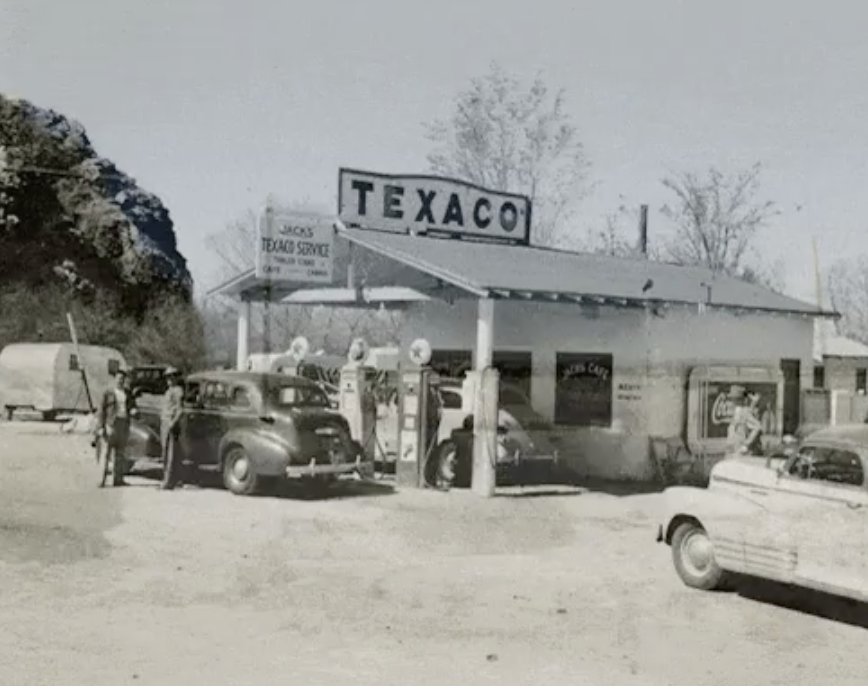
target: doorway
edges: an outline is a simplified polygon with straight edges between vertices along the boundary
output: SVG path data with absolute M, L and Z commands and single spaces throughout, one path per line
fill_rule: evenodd
M 783 435 L 795 434 L 800 424 L 800 359 L 781 359 L 781 368 L 784 378 L 783 405 Z

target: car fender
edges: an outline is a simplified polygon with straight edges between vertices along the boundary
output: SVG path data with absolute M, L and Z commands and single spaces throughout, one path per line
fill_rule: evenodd
M 133 420 L 130 424 L 128 444 L 128 451 L 131 458 L 137 458 L 141 457 L 152 458 L 158 458 L 162 457 L 162 449 L 159 435 L 149 426 L 139 421 Z
M 254 432 L 248 429 L 235 429 L 226 433 L 220 441 L 219 452 L 220 465 L 222 470 L 224 459 L 229 449 L 233 446 L 242 446 L 257 472 L 264 476 L 284 476 L 289 465 L 293 449 L 289 442 L 275 434 L 259 431 Z
M 765 508 L 749 498 L 732 492 L 723 492 L 701 488 L 681 486 L 667 488 L 663 494 L 663 510 L 660 528 L 660 539 L 669 544 L 676 528 L 684 521 L 696 520 L 708 533 L 711 538 L 740 538 L 744 528 L 752 519 L 764 514 Z

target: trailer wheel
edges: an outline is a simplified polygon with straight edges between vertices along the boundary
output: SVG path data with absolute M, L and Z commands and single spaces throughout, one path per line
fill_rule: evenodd
M 56 421 L 57 415 L 58 413 L 55 411 L 47 411 L 42 413 L 43 421 L 52 422 Z

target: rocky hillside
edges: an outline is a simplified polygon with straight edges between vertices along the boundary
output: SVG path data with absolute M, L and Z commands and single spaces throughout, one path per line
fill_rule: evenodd
M 178 252 L 173 224 L 167 209 L 156 196 L 137 186 L 134 180 L 96 152 L 81 124 L 53 110 L 39 108 L 29 102 L 0 97 L 0 272 L 4 282 L 23 279 L 44 282 L 53 276 L 63 278 L 81 290 L 105 287 L 117 289 L 137 310 L 152 291 L 176 290 L 189 295 L 193 285 L 184 257 Z
M 150 350 L 132 357 L 159 357 L 158 337 L 142 330 L 150 322 L 159 322 L 162 329 L 168 324 L 163 314 L 171 309 L 173 321 L 186 321 L 194 330 L 198 327 L 192 301 L 192 281 L 185 259 L 178 251 L 171 215 L 159 198 L 138 186 L 134 179 L 97 153 L 82 125 L 52 110 L 0 95 L 0 345 L 23 339 L 49 340 L 66 337 L 64 310 L 79 312 L 81 320 L 94 323 L 82 333 L 89 343 L 113 345 L 126 350 Z M 180 335 L 198 334 L 193 330 Z

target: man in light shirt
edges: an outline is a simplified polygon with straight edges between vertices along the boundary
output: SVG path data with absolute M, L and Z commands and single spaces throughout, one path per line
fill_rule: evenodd
M 164 396 L 161 413 L 161 441 L 163 457 L 163 475 L 161 486 L 162 490 L 172 490 L 178 485 L 181 457 L 177 448 L 177 441 L 179 430 L 179 424 L 182 414 L 183 392 L 181 371 L 170 367 L 166 372 L 169 386 Z
M 124 476 L 126 472 L 126 450 L 129 437 L 130 419 L 138 414 L 135 399 L 129 388 L 127 381 L 127 370 L 119 369 L 115 376 L 115 387 L 106 391 L 103 395 L 97 417 L 97 434 L 106 441 L 107 460 L 111 460 L 114 454 L 113 481 L 113 486 L 121 486 L 125 484 Z

